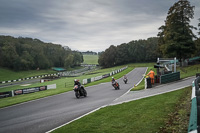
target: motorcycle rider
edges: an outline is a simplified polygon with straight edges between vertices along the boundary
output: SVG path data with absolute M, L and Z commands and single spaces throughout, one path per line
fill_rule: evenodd
M 112 82 L 116 81 L 115 80 L 113 76 L 112 78 Z
M 114 84 L 112 83 L 115 83 L 118 87 L 118 84 L 114 78 L 113 76 L 111 81 L 113 86 Z
M 128 79 L 126 75 L 124 75 L 123 79 L 125 83 L 125 81 L 126 79 L 126 83 Z
M 81 90 L 81 82 L 80 84 L 79 80 L 75 79 L 74 82 L 74 86 L 77 85 L 78 85 L 78 89 L 80 93 Z
M 124 75 L 124 79 L 127 79 L 127 77 L 128 76 Z

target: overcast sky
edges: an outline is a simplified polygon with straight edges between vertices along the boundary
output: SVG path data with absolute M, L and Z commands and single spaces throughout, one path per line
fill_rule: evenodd
M 68 46 L 73 50 L 86 51 L 88 50 L 98 52 L 103 51 L 111 45 L 119 45 L 123 43 L 127 43 L 133 40 L 144 39 L 151 37 L 156 37 L 160 26 L 164 24 L 169 8 L 179 0 L 0 0 L 0 35 L 8 35 L 16 37 L 30 37 L 39 39 L 44 42 L 50 42 L 63 45 L 64 46 Z M 191 4 L 195 6 L 195 15 L 191 24 L 197 27 L 198 22 L 198 18 L 200 18 L 200 0 L 190 0 Z

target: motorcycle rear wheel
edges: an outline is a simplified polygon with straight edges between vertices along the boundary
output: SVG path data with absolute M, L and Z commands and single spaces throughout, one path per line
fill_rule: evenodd
M 76 94 L 75 95 L 78 100 L 80 97 L 80 93 L 78 91 L 74 93 Z
M 87 92 L 84 88 L 84 97 L 87 97 Z

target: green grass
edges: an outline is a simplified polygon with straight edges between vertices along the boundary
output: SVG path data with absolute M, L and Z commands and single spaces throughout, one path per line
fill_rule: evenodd
M 180 68 L 180 67 L 176 70 L 179 71 L 180 71 L 181 75 L 181 79 L 186 78 L 192 76 L 196 76 L 196 73 L 200 73 L 200 64 L 196 64 L 198 65 L 187 66 L 189 67 L 184 67 Z
M 99 59 L 98 55 L 83 55 L 84 62 L 82 63 L 85 64 L 98 64 L 98 57 Z
M 12 71 L 12 70 L 0 67 L 0 81 L 17 80 L 15 79 L 25 78 L 29 77 L 42 75 L 47 74 L 57 73 L 58 72 L 48 69 L 50 70 L 42 70 L 36 71 L 38 70 L 21 71 L 15 72 L 17 71 Z
M 21 95 L 13 97 L 11 97 L 0 99 L 0 108 L 16 104 L 24 102 L 41 98 L 45 97 L 62 93 L 69 91 L 71 91 L 73 88 L 73 82 L 75 78 L 80 80 L 82 82 L 83 79 L 91 78 L 94 77 L 110 73 L 112 71 L 117 70 L 125 66 L 118 66 L 116 67 L 105 69 L 101 69 L 89 74 L 80 76 L 78 77 L 70 77 L 62 78 L 58 80 L 51 81 L 42 83 L 36 83 L 29 86 L 23 87 L 18 85 L 16 86 L 7 87 L 3 88 L 0 88 L 0 92 L 4 92 L 13 90 L 27 88 L 41 86 L 52 84 L 56 84 L 58 88 L 54 89 L 45 91 L 37 92 L 25 95 Z M 130 66 L 127 70 L 123 71 L 122 72 L 115 75 L 116 78 L 119 78 L 133 69 L 134 68 Z M 89 86 L 103 82 L 107 82 L 110 81 L 110 77 L 103 79 L 96 82 L 91 83 L 86 85 L 87 86 Z
M 58 73 L 58 72 L 51 69 L 45 70 L 35 70 L 19 71 L 15 71 L 5 68 L 0 67 L 0 81 L 16 80 L 17 79 L 26 78 L 30 77 L 43 75 L 47 74 L 51 74 Z M 71 71 L 79 69 L 81 69 L 84 67 L 79 66 L 72 68 L 68 68 L 67 72 L 68 71 Z
M 73 81 L 75 78 L 80 80 L 82 82 L 83 78 L 84 79 L 90 78 L 102 75 L 107 74 L 115 70 L 117 70 L 125 66 L 126 65 L 122 66 L 119 66 L 111 68 L 106 69 L 102 69 L 83 75 L 79 77 L 72 77 L 62 78 L 58 80 L 46 82 L 44 83 L 36 83 L 29 86 L 24 87 L 17 85 L 19 86 L 14 86 L 2 88 L 0 88 L 0 92 L 4 92 L 13 90 L 26 88 L 33 87 L 41 86 L 51 84 L 56 84 L 57 86 L 57 88 L 53 90 L 49 90 L 41 92 L 32 93 L 32 94 L 23 95 L 12 97 L 1 99 L 0 100 L 0 108 L 16 104 L 45 97 L 62 93 L 69 91 L 71 91 L 73 87 Z M 113 76 L 117 79 L 121 77 L 125 74 L 126 74 L 136 67 L 149 67 L 149 70 L 155 64 L 153 63 L 137 63 L 133 64 L 128 64 L 129 68 Z M 185 70 L 190 71 L 194 71 L 192 72 L 185 72 L 185 74 L 191 76 L 195 75 L 197 70 L 195 68 L 200 66 L 200 65 L 196 65 L 192 67 L 185 68 Z M 104 82 L 110 82 L 111 78 L 112 77 L 109 77 L 104 79 L 87 84 L 86 87 L 89 86 L 95 85 Z M 133 88 L 132 90 L 139 90 L 144 89 L 144 81 L 142 81 L 138 86 Z M 13 74 L 13 77 L 15 77 L 15 73 L 11 73 Z M 32 74 L 35 74 L 35 72 L 32 72 Z M 184 76 L 184 72 L 180 72 L 183 73 Z M 6 73 L 5 71 L 4 75 Z M 41 75 L 41 73 L 38 74 Z M 66 84 L 66 88 L 65 86 Z
M 154 133 L 160 131 L 160 127 L 164 127 L 166 125 L 165 122 L 168 121 L 169 116 L 167 115 L 175 111 L 175 108 L 177 104 L 183 102 L 179 99 L 181 99 L 192 89 L 188 88 L 187 88 L 180 90 L 160 95 L 142 99 L 118 105 L 106 107 L 99 110 L 91 114 L 73 122 L 65 126 L 54 131 L 53 133 L 67 132 L 80 133 L 116 133 L 132 133 L 130 132 L 139 133 Z M 186 123 L 186 129 L 183 131 L 187 131 L 187 124 L 189 123 Z

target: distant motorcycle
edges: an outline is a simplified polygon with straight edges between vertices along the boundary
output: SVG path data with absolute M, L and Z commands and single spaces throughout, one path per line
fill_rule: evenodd
M 123 80 L 125 84 L 127 83 L 128 79 L 126 78 L 123 79 Z
M 116 89 L 114 90 L 119 90 L 120 89 L 119 84 L 118 82 L 114 81 L 112 81 L 112 86 Z
M 77 85 L 75 85 L 73 90 L 74 90 L 76 98 L 78 98 L 78 99 L 82 96 L 87 97 L 87 92 L 84 88 L 84 86 L 77 87 L 79 86 Z

